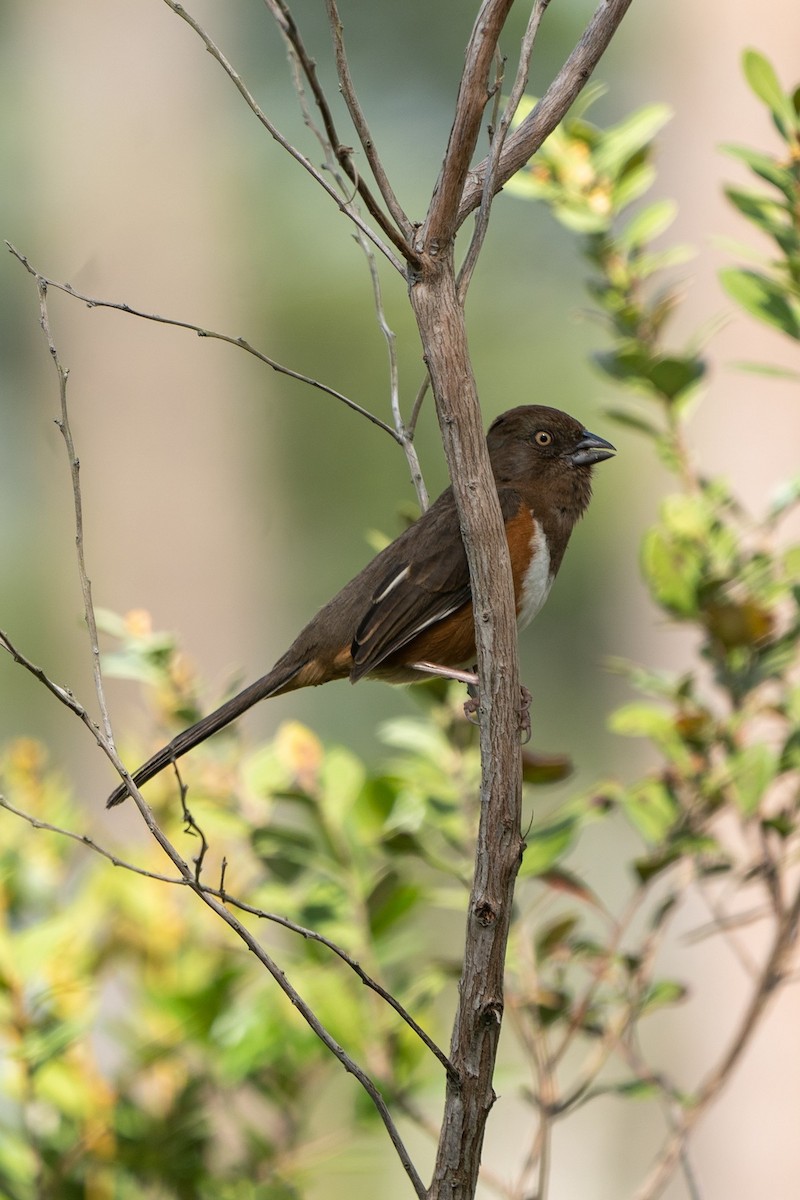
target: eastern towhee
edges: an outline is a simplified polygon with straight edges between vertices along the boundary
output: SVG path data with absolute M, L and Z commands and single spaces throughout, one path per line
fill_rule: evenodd
M 416 522 L 380 553 L 309 622 L 271 671 L 175 738 L 134 773 L 133 780 L 139 786 L 264 698 L 349 677 L 352 683 L 368 675 L 395 683 L 420 682 L 430 673 L 474 681 L 462 668 L 475 660 L 475 639 L 469 573 L 453 491 L 449 487 Z M 592 466 L 613 456 L 615 447 L 558 409 L 538 405 L 517 407 L 497 417 L 488 431 L 487 442 L 509 546 L 519 628 L 525 627 L 542 608 L 557 573 L 574 526 L 590 503 Z M 128 794 L 124 782 L 110 794 L 108 807 L 121 803 Z

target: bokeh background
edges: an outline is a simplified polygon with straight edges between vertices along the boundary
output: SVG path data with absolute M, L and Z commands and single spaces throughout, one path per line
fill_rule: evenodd
M 265 133 L 192 33 L 160 0 L 4 0 L 0 13 L 0 229 L 44 273 L 86 292 L 244 337 L 283 363 L 319 378 L 388 417 L 386 353 L 372 306 L 367 268 L 345 219 Z M 176 631 L 215 701 L 235 677 L 250 679 L 270 667 L 299 627 L 370 555 L 369 531 L 398 532 L 398 507 L 414 500 L 404 458 L 386 435 L 326 397 L 273 373 L 233 348 L 51 294 L 51 317 L 63 361 L 70 371 L 71 416 L 82 466 L 88 562 L 97 604 L 119 612 L 147 608 L 156 627 Z M 629 777 L 642 763 L 605 730 L 605 716 L 626 686 L 603 668 L 610 654 L 674 667 L 688 651 L 681 633 L 656 620 L 637 577 L 637 547 L 667 483 L 645 448 L 603 417 L 613 394 L 586 362 L 601 334 L 581 317 L 583 271 L 570 238 L 532 205 L 505 195 L 496 202 L 493 224 L 468 302 L 472 348 L 486 419 L 514 404 L 537 400 L 566 408 L 619 445 L 619 459 L 599 470 L 595 504 L 577 534 L 549 605 L 523 640 L 523 675 L 533 689 L 538 748 L 571 753 L 584 782 L 610 770 Z M 676 337 L 730 311 L 715 274 L 728 257 L 722 237 L 751 237 L 721 197 L 722 180 L 737 178 L 737 166 L 719 153 L 720 142 L 771 144 L 768 123 L 740 76 L 740 52 L 751 44 L 772 59 L 785 85 L 800 80 L 800 11 L 795 1 L 675 0 L 668 6 L 637 0 L 596 76 L 610 87 L 594 114 L 609 123 L 647 101 L 667 101 L 676 114 L 662 138 L 657 194 L 677 198 L 681 213 L 670 237 L 697 245 Z M 10 254 L 1 257 L 0 275 L 0 624 L 35 661 L 88 700 L 91 684 L 75 565 L 69 477 L 55 419 L 58 390 L 40 331 L 34 283 Z M 422 218 L 446 139 L 463 50 L 476 6 L 463 0 L 341 3 L 355 81 L 395 189 L 409 214 Z M 786 995 L 696 1140 L 697 1166 L 714 1196 L 796 1195 L 800 1032 L 796 998 Z M 777 480 L 796 471 L 800 429 L 797 391 L 788 382 L 755 380 L 724 365 L 737 358 L 790 362 L 780 339 L 733 315 L 713 340 L 714 376 L 692 430 L 708 471 L 726 474 L 746 502 L 759 507 Z M 196 0 L 193 7 L 278 125 L 316 156 L 298 114 L 280 41 L 264 7 L 253 0 Z M 22 734 L 44 737 L 85 800 L 90 824 L 112 779 L 87 735 L 23 673 L 0 660 L 0 741 Z M 374 760 L 381 752 L 375 722 L 414 706 L 403 690 L 339 685 L 272 702 L 246 719 L 263 736 L 290 714 Z M 620 1197 L 631 1134 L 630 1111 L 610 1108 L 557 1134 L 553 1196 Z M 688 1009 L 672 1052 L 690 1071 L 731 1025 L 741 981 L 732 962 L 695 951 L 691 959 L 705 990 L 702 1009 Z M 531 90 L 541 92 L 593 9 L 586 0 L 561 0 L 549 10 L 535 60 Z M 422 376 L 420 348 L 401 283 L 383 270 L 388 318 L 398 337 L 403 400 L 408 410 Z M 147 708 L 134 685 L 114 682 L 108 690 L 123 744 L 141 744 L 152 732 Z M 297 0 L 294 9 L 331 95 L 336 95 L 322 5 Z M 418 444 L 432 495 L 447 482 L 432 406 L 426 403 Z M 528 1132 L 507 1115 L 492 1126 L 487 1152 L 500 1162 Z M 598 841 L 585 868 L 600 883 L 614 849 Z M 523 27 L 522 7 L 508 34 Z

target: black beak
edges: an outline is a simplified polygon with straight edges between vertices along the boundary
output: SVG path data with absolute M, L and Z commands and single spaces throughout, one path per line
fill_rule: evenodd
M 599 436 L 584 429 L 581 439 L 573 451 L 567 456 L 570 462 L 576 466 L 592 465 L 613 457 L 616 452 L 615 448 L 611 443 Z

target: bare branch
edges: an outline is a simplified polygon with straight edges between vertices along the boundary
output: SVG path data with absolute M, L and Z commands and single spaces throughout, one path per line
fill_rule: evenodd
M 373 175 L 389 211 L 406 239 L 403 244 L 406 254 L 410 253 L 410 241 L 414 231 L 413 226 L 396 197 L 377 152 L 374 141 L 355 91 L 344 46 L 343 27 L 335 0 L 325 0 L 329 22 L 333 38 L 337 71 L 342 95 Z
M 580 41 L 534 110 L 507 139 L 497 167 L 493 186 L 495 193 L 527 162 L 563 118 L 577 96 L 588 81 L 595 67 L 610 43 L 632 0 L 602 0 Z M 486 175 L 491 166 L 491 156 L 487 156 L 466 178 L 455 224 L 458 229 L 469 213 L 481 203 Z
M 498 167 L 510 126 L 527 86 L 533 49 L 540 24 L 550 0 L 535 0 L 521 45 L 518 68 L 509 99 L 492 135 L 491 147 L 485 174 L 483 192 L 473 234 L 458 279 L 458 293 L 462 305 L 488 229 L 492 201 L 496 192 L 495 183 Z
M 313 378 L 283 365 L 255 347 L 242 337 L 236 337 L 205 328 L 187 321 L 177 319 L 138 309 L 124 302 L 114 302 L 86 295 L 78 291 L 68 283 L 54 280 L 41 274 L 33 268 L 24 254 L 6 241 L 9 250 L 37 279 L 41 279 L 48 287 L 57 289 L 93 308 L 104 308 L 122 312 L 145 320 L 191 331 L 200 337 L 220 341 L 243 350 L 278 373 L 308 385 L 338 400 L 388 434 L 398 443 L 402 443 L 402 438 L 391 426 L 344 394 Z
M 374 253 L 361 234 L 356 234 L 367 259 L 372 286 L 376 314 L 379 326 L 386 342 L 389 364 L 391 405 L 397 434 L 406 456 L 420 507 L 424 512 L 429 506 L 429 498 L 416 449 L 413 443 L 413 429 L 409 430 L 403 420 L 400 407 L 398 366 L 396 348 L 396 336 L 387 321 L 383 305 L 381 285 Z
M 424 400 L 430 388 L 430 374 L 426 372 L 417 392 L 409 419 L 406 427 L 412 436 L 415 432 L 416 426 Z
M 278 144 L 298 162 L 335 202 L 337 206 L 369 239 L 392 264 L 399 273 L 405 277 L 405 267 L 403 263 L 377 233 L 368 225 L 348 201 L 343 198 L 306 156 L 283 135 L 261 108 L 238 73 L 203 27 L 177 0 L 164 0 L 165 4 L 191 27 L 204 44 L 207 50 L 223 69 L 258 120 Z M 391 225 L 387 223 L 386 233 L 394 238 L 398 236 Z M 397 246 L 402 252 L 404 244 Z
M 109 852 L 102 850 L 93 840 L 44 823 L 39 826 L 72 838 L 101 854 L 117 865 L 163 882 L 181 884 L 190 888 L 235 932 L 267 970 L 316 1035 L 349 1073 L 353 1075 L 371 1098 L 418 1196 L 424 1200 L 426 1191 L 402 1141 L 383 1098 L 370 1077 L 350 1057 L 328 1032 L 310 1007 L 289 982 L 285 975 L 244 925 L 223 906 L 229 898 L 199 882 L 197 866 L 193 871 L 157 823 L 151 810 L 111 746 L 106 743 L 101 732 L 89 720 L 84 710 L 67 691 L 52 683 L 40 668 L 34 666 L 14 648 L 5 634 L 0 634 L 0 644 L 11 653 L 15 660 L 33 674 L 64 704 L 89 726 L 99 744 L 125 780 L 130 794 L 154 839 L 179 872 L 180 880 L 149 872 L 117 859 Z M 34 825 L 38 820 L 13 807 L 0 796 L 0 805 Z
M 104 736 L 83 705 L 78 702 L 71 690 L 56 683 L 39 667 L 18 650 L 5 631 L 0 630 L 0 646 L 8 652 L 16 663 L 25 669 L 65 706 L 77 716 L 90 731 L 100 747 L 105 750 L 107 749 Z
M 359 963 L 340 946 L 317 931 L 304 927 L 286 917 L 252 905 L 230 894 L 224 887 L 224 869 L 227 864 L 223 862 L 223 871 L 218 889 L 199 881 L 199 871 L 195 870 L 193 880 L 188 879 L 182 875 L 172 876 L 150 870 L 119 857 L 90 837 L 40 819 L 29 813 L 16 807 L 0 793 L 0 807 L 26 822 L 36 829 L 51 832 L 80 844 L 107 860 L 114 866 L 149 879 L 176 886 L 188 886 L 195 890 L 199 890 L 259 919 L 270 922 L 326 947 L 351 969 L 365 986 L 382 998 L 417 1035 L 449 1074 L 455 1070 L 446 1055 L 397 999 L 363 969 Z M 193 829 L 197 827 L 192 819 Z
M 467 48 L 465 65 L 460 84 L 453 123 L 441 171 L 433 195 L 427 216 L 416 242 L 416 248 L 435 255 L 439 249 L 449 245 L 458 227 L 458 214 L 468 170 L 480 130 L 483 113 L 490 96 L 489 73 L 495 54 L 499 36 L 515 0 L 483 0 Z
M 397 437 L 406 455 L 420 507 L 424 512 L 430 503 L 417 453 L 413 443 L 414 430 L 403 422 L 399 400 L 399 382 L 395 334 L 388 324 L 383 305 L 381 285 L 373 248 L 361 232 L 357 230 L 354 236 L 366 258 L 370 274 L 377 320 L 387 346 L 389 365 L 390 400 Z M 344 190 L 345 180 L 342 176 L 327 130 L 320 129 L 315 122 L 309 107 L 303 81 L 303 66 L 292 42 L 287 40 L 287 44 L 295 88 L 303 117 L 307 126 L 320 143 L 329 169 L 339 185 Z M 264 0 L 270 5 L 280 0 Z
M 91 583 L 87 572 L 84 545 L 83 512 L 80 482 L 80 463 L 76 452 L 70 424 L 67 397 L 68 371 L 62 366 L 50 327 L 47 299 L 48 281 L 31 267 L 27 260 L 21 259 L 26 269 L 35 278 L 39 300 L 40 322 L 58 379 L 60 410 L 60 418 L 55 421 L 63 437 L 68 457 L 71 477 L 75 525 L 75 539 L 78 570 L 84 606 L 84 616 L 89 636 L 93 677 L 105 741 L 113 750 L 113 736 L 104 692 L 100 659 L 99 640 L 93 605 Z M 42 672 L 39 677 L 44 681 Z
M 121 858 L 105 848 L 88 835 L 76 832 L 40 819 L 29 813 L 16 807 L 0 793 L 0 807 L 26 822 L 35 829 L 54 833 L 84 846 L 108 861 L 114 866 L 155 881 L 171 884 L 180 885 L 186 882 L 182 877 L 170 876 L 144 868 Z
M 376 181 L 393 217 L 404 236 L 400 237 L 381 209 L 364 180 L 357 172 L 352 161 L 352 149 L 342 144 L 337 132 L 330 107 L 319 81 L 314 61 L 307 52 L 293 15 L 283 0 L 264 0 L 309 85 L 324 125 L 326 137 L 336 161 L 360 195 L 370 213 L 405 258 L 413 260 L 414 256 L 409 243 L 412 227 L 395 198 L 367 130 L 369 149 L 362 139 L 369 163 Z M 355 106 L 357 101 L 353 95 Z
M 684 1111 L 658 1157 L 650 1173 L 636 1194 L 635 1200 L 655 1200 L 662 1192 L 681 1157 L 687 1137 L 726 1083 L 752 1038 L 767 1007 L 788 977 L 787 959 L 796 942 L 798 926 L 800 922 L 800 888 L 798 888 L 792 903 L 778 923 L 772 946 L 751 997 L 749 1004 L 717 1065 L 711 1069 L 697 1091 L 691 1108 Z

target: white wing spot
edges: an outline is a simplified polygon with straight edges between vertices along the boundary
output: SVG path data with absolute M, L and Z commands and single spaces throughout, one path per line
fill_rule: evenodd
M 378 604 L 382 602 L 391 592 L 398 585 L 410 574 L 410 563 L 398 572 L 386 586 L 380 594 L 374 597 L 373 603 Z

